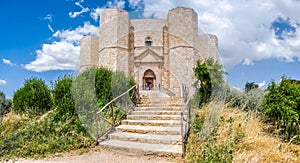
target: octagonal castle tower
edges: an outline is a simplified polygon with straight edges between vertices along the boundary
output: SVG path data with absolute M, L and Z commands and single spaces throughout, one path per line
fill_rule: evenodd
M 151 87 L 151 89 L 161 89 L 170 94 L 176 96 L 181 96 L 182 92 L 182 86 L 186 86 L 192 88 L 194 81 L 193 69 L 196 65 L 197 60 L 204 60 L 210 57 L 218 60 L 218 41 L 216 35 L 206 34 L 198 35 L 198 21 L 197 14 L 193 9 L 184 7 L 177 7 L 169 11 L 167 19 L 130 19 L 128 12 L 117 8 L 110 9 L 106 9 L 101 13 L 100 22 L 99 36 L 86 36 L 81 39 L 80 60 L 80 72 L 91 67 L 105 67 L 115 71 L 123 71 L 129 76 L 133 76 L 141 90 Z

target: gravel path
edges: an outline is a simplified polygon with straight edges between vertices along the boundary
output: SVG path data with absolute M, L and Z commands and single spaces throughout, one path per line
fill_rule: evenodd
M 15 162 L 20 163 L 123 163 L 121 162 L 130 163 L 163 163 L 182 162 L 178 160 L 177 160 L 160 157 L 148 156 L 131 155 L 119 153 L 113 152 L 115 151 L 111 151 L 100 149 L 102 150 L 96 151 L 90 151 L 81 155 L 71 154 L 65 154 L 64 156 L 60 157 L 54 157 L 35 160 L 33 159 L 20 159 Z

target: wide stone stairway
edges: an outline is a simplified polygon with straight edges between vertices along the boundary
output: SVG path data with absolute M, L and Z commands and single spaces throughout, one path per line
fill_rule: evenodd
M 159 91 L 152 90 L 150 91 L 140 91 L 141 99 L 141 103 L 131 112 L 127 115 L 127 119 L 121 121 L 121 125 L 117 126 L 115 131 L 109 134 L 108 139 L 99 144 L 103 146 L 110 149 L 128 153 L 133 154 L 141 154 L 146 155 L 153 154 L 163 156 L 170 156 L 180 157 L 182 154 L 181 121 L 180 122 L 181 114 L 180 114 L 183 103 L 183 99 L 178 97 L 170 97 L 166 94 Z

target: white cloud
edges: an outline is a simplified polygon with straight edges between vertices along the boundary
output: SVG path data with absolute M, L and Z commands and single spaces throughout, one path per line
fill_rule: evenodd
M 258 83 L 259 88 L 263 88 L 266 84 L 266 81 L 262 81 L 261 83 Z
M 129 0 L 129 7 L 133 9 L 141 10 L 144 6 L 144 4 L 143 0 Z
M 300 16 L 300 1 L 291 0 L 283 1 L 279 0 L 269 1 L 263 1 L 257 0 L 247 1 L 231 0 L 233 1 L 223 0 L 202 1 L 192 0 L 183 1 L 179 0 L 144 0 L 145 10 L 166 11 L 178 6 L 192 7 L 198 14 L 198 20 L 199 28 L 205 33 L 211 33 L 217 35 L 219 42 L 219 51 L 224 63 L 226 67 L 231 67 L 239 63 L 248 64 L 254 64 L 254 61 L 271 58 L 279 58 L 288 61 L 294 61 L 295 58 L 300 58 Z M 282 35 L 283 39 L 278 39 L 272 27 L 272 23 L 279 17 L 290 20 L 292 26 L 296 29 L 295 32 L 284 31 Z
M 51 44 L 44 44 L 41 50 L 36 50 L 37 56 L 36 60 L 35 60 L 28 64 L 24 66 L 26 68 L 25 69 L 37 72 L 41 72 L 51 70 L 75 70 L 77 65 L 78 65 L 78 58 L 80 50 L 80 46 L 75 46 L 71 43 L 63 41 L 59 42 L 54 42 Z
M 12 63 L 10 60 L 6 59 L 3 58 L 2 61 L 3 63 L 8 65 L 11 66 L 15 66 L 17 64 Z
M 112 1 L 109 1 L 106 3 L 106 7 L 109 8 L 117 8 L 115 7 L 123 9 L 125 8 L 125 1 L 123 0 L 116 0 Z
M 54 37 L 56 37 L 64 41 L 72 43 L 78 44 L 83 35 L 98 35 L 98 27 L 92 25 L 88 22 L 85 22 L 83 27 L 78 27 L 74 30 L 60 30 L 54 33 L 53 36 Z
M 43 44 L 42 49 L 36 51 L 37 56 L 36 59 L 28 64 L 24 65 L 25 69 L 37 72 L 42 72 L 52 70 L 75 70 L 78 68 L 79 60 L 80 48 L 79 44 L 82 37 L 86 35 L 98 35 L 98 28 L 92 25 L 88 22 L 85 22 L 83 26 L 84 27 L 80 26 L 73 30 L 60 30 L 53 34 L 53 38 L 58 39 L 60 41 L 55 41 L 49 44 Z
M 48 24 L 48 28 L 53 34 L 54 32 L 54 30 L 50 24 Z
M 97 22 L 98 21 L 101 14 L 104 9 L 105 8 L 101 8 L 97 7 L 95 10 L 94 8 L 90 14 L 91 18 L 95 20 Z
M 53 34 L 54 32 L 54 31 L 51 25 L 51 24 L 53 20 L 54 15 L 52 14 L 47 14 L 43 19 L 43 20 L 48 21 L 48 28 Z
M 80 7 L 81 9 L 81 11 L 77 12 L 69 12 L 69 17 L 71 18 L 75 18 L 82 14 L 83 13 L 89 12 L 91 10 L 89 8 L 85 7 L 84 7 L 80 4 L 84 2 L 84 0 L 80 0 L 82 1 L 75 2 L 75 5 Z
M 5 80 L 1 79 L 0 80 L 0 85 L 6 85 L 7 83 Z
M 124 9 L 125 7 L 125 1 L 123 0 L 115 0 L 113 1 L 107 1 L 107 2 L 104 6 L 95 8 L 96 9 L 92 9 L 90 14 L 91 18 L 97 22 L 98 21 L 100 16 L 102 12 L 105 8 L 119 8 Z
M 51 23 L 52 23 L 54 15 L 52 14 L 48 14 L 42 19 L 49 21 Z

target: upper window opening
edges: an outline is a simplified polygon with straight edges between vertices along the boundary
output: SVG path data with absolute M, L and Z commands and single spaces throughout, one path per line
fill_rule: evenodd
M 148 46 L 152 46 L 152 41 L 151 37 L 147 36 L 149 37 L 146 37 L 145 41 L 145 45 Z

